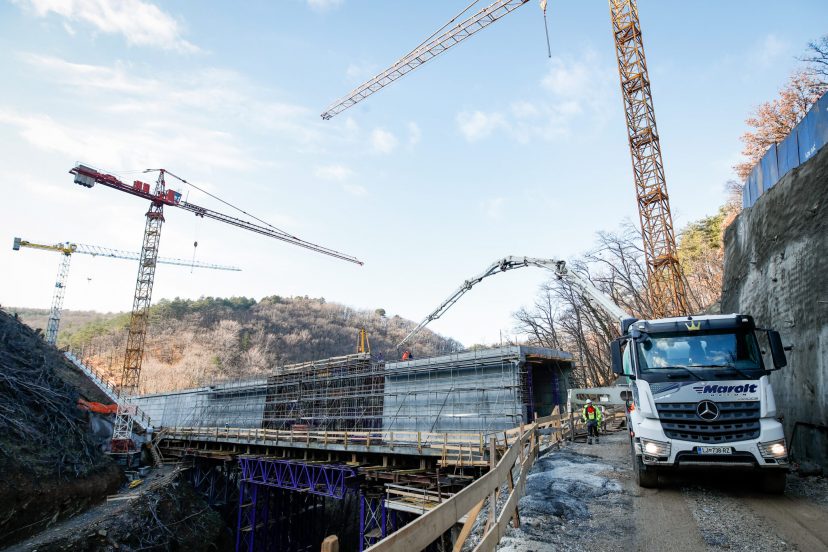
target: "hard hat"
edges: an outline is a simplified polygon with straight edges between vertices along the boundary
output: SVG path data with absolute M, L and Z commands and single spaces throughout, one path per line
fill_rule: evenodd
M 587 399 L 586 402 L 586 404 L 592 404 L 593 401 L 591 399 Z

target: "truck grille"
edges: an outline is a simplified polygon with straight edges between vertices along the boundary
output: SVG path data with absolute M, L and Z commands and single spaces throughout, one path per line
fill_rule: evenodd
M 699 403 L 657 403 L 657 410 L 664 432 L 668 438 L 688 441 L 710 443 L 723 443 L 754 439 L 758 437 L 760 432 L 760 401 L 748 401 L 746 402 L 716 402 L 720 412 L 719 416 L 716 420 L 709 422 L 701 419 L 697 416 L 696 409 Z

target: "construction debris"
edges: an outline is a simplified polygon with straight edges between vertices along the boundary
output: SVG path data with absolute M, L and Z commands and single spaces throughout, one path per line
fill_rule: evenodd
M 141 485 L 139 490 L 129 490 L 128 486 L 119 494 L 107 497 L 107 501 L 83 514 L 54 526 L 30 539 L 11 548 L 9 552 L 52 552 L 74 550 L 98 551 L 177 550 L 221 550 L 229 548 L 229 534 L 217 513 L 213 511 L 182 477 L 180 470 L 170 470 L 151 482 Z
M 65 477 L 83 477 L 107 461 L 87 435 L 85 418 L 77 406 L 79 393 L 59 376 L 56 366 L 65 362 L 59 352 L 46 345 L 40 336 L 0 309 L 0 434 L 0 470 L 5 471 L 15 468 L 34 470 L 38 475 Z
M 79 388 L 87 400 L 102 400 L 101 395 L 72 368 L 58 351 L 44 342 L 41 334 L 24 325 L 4 311 L 0 310 L 0 542 L 14 542 L 53 524 L 62 518 L 81 512 L 116 489 L 122 478 L 120 471 L 101 451 L 89 433 L 88 414 L 78 408 Z

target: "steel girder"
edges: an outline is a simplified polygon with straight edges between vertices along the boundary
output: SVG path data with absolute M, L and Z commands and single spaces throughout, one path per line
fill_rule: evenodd
M 249 457 L 240 457 L 241 475 L 241 481 L 254 484 L 275 487 L 289 490 L 300 491 L 333 498 L 342 499 L 348 490 L 348 479 L 355 477 L 356 473 L 354 469 L 341 465 L 317 464 L 271 458 Z

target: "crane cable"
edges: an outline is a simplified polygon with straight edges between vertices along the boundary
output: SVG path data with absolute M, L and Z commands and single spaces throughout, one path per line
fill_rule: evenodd
M 547 0 L 540 0 L 540 6 L 542 10 L 547 44 L 548 56 L 551 60 L 551 49 L 549 37 L 547 17 L 546 18 L 547 4 Z
M 285 231 L 278 228 L 263 220 L 240 208 L 203 189 L 188 181 L 164 169 L 165 173 L 173 177 L 183 183 L 188 185 L 227 206 L 248 216 L 285 236 L 299 240 L 300 238 L 292 235 Z M 145 172 L 155 171 L 160 169 L 147 169 Z

